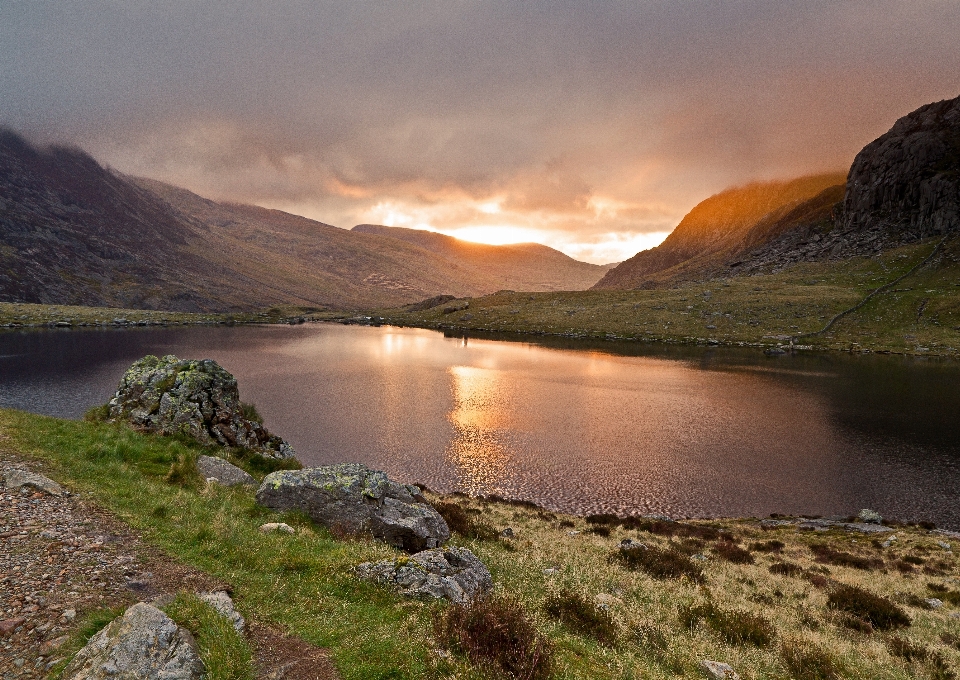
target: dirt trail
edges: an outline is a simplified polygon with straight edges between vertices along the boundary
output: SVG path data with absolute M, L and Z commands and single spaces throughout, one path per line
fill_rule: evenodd
M 14 490 L 3 487 L 0 473 L 0 678 L 42 678 L 64 656 L 60 649 L 86 614 L 104 608 L 122 609 L 134 603 L 181 591 L 232 590 L 229 585 L 169 558 L 147 544 L 126 525 L 81 496 L 68 493 L 61 497 L 26 489 Z M 248 637 L 254 650 L 258 678 L 274 680 L 332 680 L 339 677 L 324 651 L 254 620 L 250 622 Z M 0 471 L 13 467 L 45 473 L 41 466 L 8 450 L 0 450 Z

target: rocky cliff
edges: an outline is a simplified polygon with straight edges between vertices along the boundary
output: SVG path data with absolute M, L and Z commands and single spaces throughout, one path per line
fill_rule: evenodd
M 960 97 L 926 105 L 898 120 L 888 132 L 863 148 L 856 158 L 849 172 L 842 224 L 845 231 L 855 231 L 879 226 L 888 231 L 907 232 L 918 238 L 960 230 Z

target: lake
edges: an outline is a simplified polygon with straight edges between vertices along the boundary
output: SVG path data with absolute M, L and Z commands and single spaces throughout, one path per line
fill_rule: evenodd
M 406 482 L 421 482 L 433 489 L 526 499 L 552 509 L 579 513 L 664 514 L 676 517 L 765 516 L 771 512 L 848 516 L 867 506 L 896 519 L 924 519 L 960 529 L 960 363 L 935 359 L 821 353 L 768 357 L 756 350 L 659 346 L 627 343 L 447 337 L 438 332 L 416 329 L 311 324 L 283 326 L 17 331 L 0 333 L 0 406 L 69 418 L 109 399 L 126 367 L 146 354 L 215 359 L 238 378 L 242 399 L 256 404 L 269 430 L 289 440 L 306 466 L 358 460 Z

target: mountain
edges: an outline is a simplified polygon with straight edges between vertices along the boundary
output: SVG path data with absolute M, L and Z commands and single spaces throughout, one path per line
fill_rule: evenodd
M 832 209 L 831 201 L 842 189 L 843 176 L 839 174 L 824 174 L 805 177 L 786 182 L 754 183 L 724 191 L 701 202 L 690 211 L 663 243 L 656 247 L 639 253 L 611 270 L 595 285 L 594 289 L 624 289 L 664 287 L 683 280 L 697 280 L 710 275 L 748 250 L 796 227 L 799 222 L 820 219 L 824 210 Z
M 693 209 L 661 246 L 639 253 L 608 273 L 594 289 L 623 289 L 665 287 L 684 281 L 776 271 L 798 262 L 866 256 L 932 236 L 960 234 L 960 97 L 925 105 L 898 120 L 889 131 L 863 148 L 856 157 L 844 181 L 840 176 L 824 175 L 780 183 L 756 184 L 726 191 L 708 198 Z
M 81 150 L 59 147 L 38 149 L 10 130 L 0 129 L 0 301 L 13 301 L 189 311 L 239 311 L 285 304 L 346 310 L 402 305 L 440 294 L 474 297 L 506 288 L 537 290 L 584 289 L 599 279 L 603 268 L 575 261 L 542 246 L 530 246 L 525 273 L 521 247 L 491 247 L 481 259 L 446 255 L 403 239 L 343 229 L 275 210 L 208 200 L 183 189 L 152 180 L 128 177 L 103 167 Z M 505 276 L 498 273 L 497 256 L 503 256 Z
M 498 278 L 504 282 L 502 289 L 542 292 L 585 289 L 595 284 L 613 265 L 595 265 L 576 260 L 555 249 L 536 243 L 527 243 L 497 246 L 475 243 L 428 231 L 369 224 L 353 226 L 353 232 L 383 236 L 413 244 L 437 254 L 451 261 L 478 271 L 491 278 Z

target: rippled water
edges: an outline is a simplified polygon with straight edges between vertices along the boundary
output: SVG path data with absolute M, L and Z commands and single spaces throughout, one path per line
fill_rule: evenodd
M 145 354 L 215 359 L 238 377 L 243 399 L 256 403 L 269 428 L 289 440 L 307 465 L 359 460 L 408 482 L 420 481 L 437 490 L 504 495 L 574 512 L 662 513 L 676 516 L 765 515 L 771 512 L 847 515 L 867 506 L 901 519 L 929 519 L 948 526 L 960 527 L 960 364 L 929 359 L 831 354 L 771 357 L 749 350 L 674 348 L 608 343 L 525 342 L 454 338 L 426 330 L 328 325 L 21 332 L 0 333 L 0 405 L 65 417 L 79 417 L 89 406 L 107 401 L 125 367 Z

